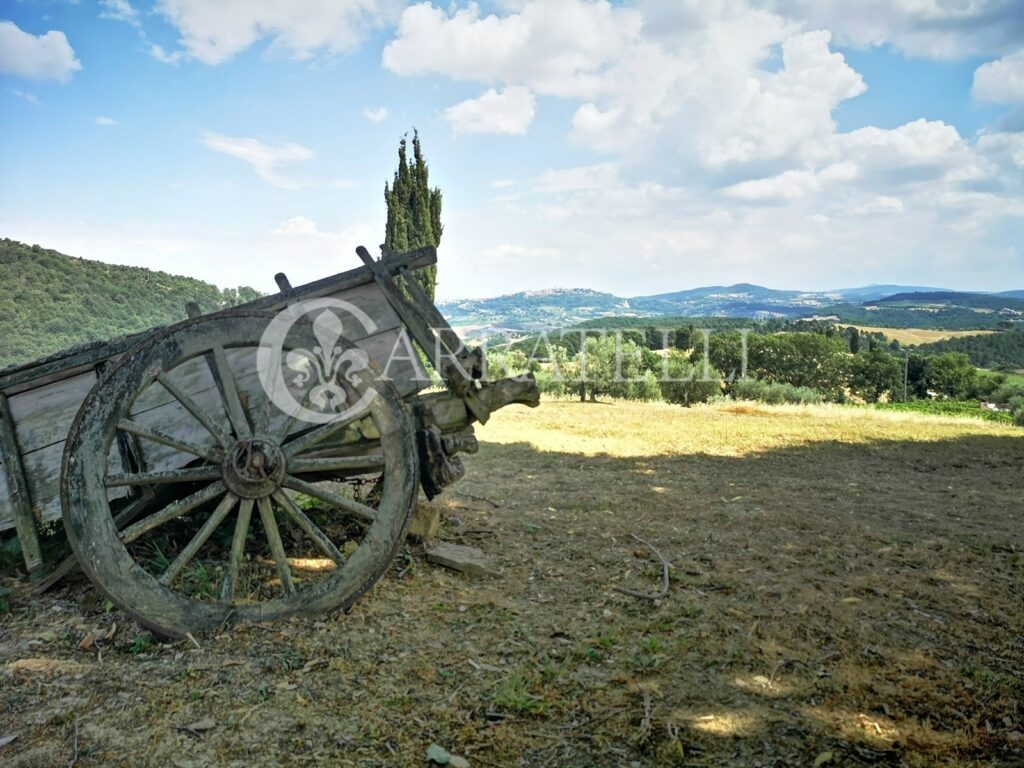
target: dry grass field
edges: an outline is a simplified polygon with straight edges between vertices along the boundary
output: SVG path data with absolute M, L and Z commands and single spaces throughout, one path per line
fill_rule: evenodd
M 922 344 L 954 338 L 969 336 L 990 334 L 996 332 L 989 330 L 973 330 L 961 331 L 906 328 L 874 327 L 858 325 L 840 324 L 841 327 L 854 327 L 863 332 L 870 332 L 881 333 L 891 340 L 895 339 L 903 345 L 913 345 Z
M 425 749 L 434 742 L 480 766 L 1007 766 L 1024 764 L 1024 504 L 1022 498 L 1024 431 L 974 419 L 935 418 L 838 407 L 768 407 L 734 404 L 685 409 L 665 404 L 546 402 L 538 409 L 508 408 L 479 430 L 481 451 L 467 460 L 468 477 L 436 501 L 446 514 L 443 538 L 483 548 L 503 569 L 497 577 L 468 577 L 424 563 L 420 545 L 410 544 L 388 576 L 347 614 L 279 625 L 234 627 L 192 643 L 160 644 L 103 605 L 86 582 L 72 579 L 43 597 L 33 597 L 23 581 L 7 579 L 11 611 L 0 617 L 0 736 L 18 736 L 0 751 L 0 762 L 13 766 L 426 766 Z M 650 542 L 671 565 L 668 595 L 657 601 L 626 595 L 617 588 L 656 592 L 663 572 L 658 558 L 634 535 Z M 111 637 L 81 651 L 82 636 L 97 626 Z

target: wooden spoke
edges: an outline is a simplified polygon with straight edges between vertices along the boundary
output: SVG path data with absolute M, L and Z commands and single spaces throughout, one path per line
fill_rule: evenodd
M 241 569 L 244 556 L 244 549 L 254 503 L 254 499 L 242 499 L 235 527 L 229 559 L 226 570 L 222 592 L 222 601 L 229 602 L 233 600 L 236 586 Z
M 179 387 L 164 373 L 159 373 L 156 380 L 188 411 L 200 422 L 203 426 L 226 449 L 232 442 L 229 435 L 224 432 L 213 418 L 189 395 Z
M 193 538 L 179 554 L 159 579 L 160 583 L 166 586 L 170 585 L 183 569 L 194 557 L 239 500 L 234 494 L 228 493 Z
M 182 482 L 195 482 L 207 480 L 215 480 L 221 477 L 222 471 L 219 466 L 202 466 L 200 467 L 188 468 L 158 472 L 146 472 L 111 475 L 105 479 L 105 487 L 138 486 Z
M 340 510 L 347 512 L 361 519 L 373 523 L 377 517 L 377 511 L 368 506 L 292 476 L 287 476 L 283 484 L 287 488 L 292 489 L 321 500 Z
M 261 403 L 254 409 L 255 413 L 255 421 L 254 430 L 257 436 L 270 436 L 270 426 L 273 410 L 273 393 L 276 382 L 272 386 L 272 391 L 263 393 L 264 397 Z
M 356 469 L 374 470 L 379 471 L 385 468 L 385 457 L 380 454 L 369 454 L 361 456 L 317 458 L 300 458 L 292 459 L 288 464 L 288 472 L 295 474 L 300 474 L 310 472 L 317 472 Z
M 117 424 L 119 429 L 142 438 L 174 448 L 179 451 L 203 458 L 218 464 L 224 457 L 219 450 L 208 448 L 175 438 L 160 430 L 144 426 L 128 419 L 124 419 Z
M 227 488 L 222 481 L 218 481 L 178 501 L 126 528 L 120 532 L 119 537 L 125 544 L 130 543 L 149 531 L 169 521 L 186 513 L 226 492 Z
M 273 512 L 273 508 L 269 498 L 265 497 L 258 500 L 259 511 L 271 550 L 284 591 L 289 595 L 294 593 L 294 586 L 292 582 L 290 568 Z
M 297 409 L 295 413 L 289 415 L 284 425 L 274 437 L 278 443 L 283 443 L 287 439 L 288 435 L 299 419 L 299 410 Z M 305 393 L 299 407 L 304 408 L 307 406 L 313 387 L 310 387 Z
M 246 437 L 251 435 L 251 428 L 239 396 L 239 392 L 232 373 L 223 346 L 215 345 L 207 359 L 211 366 L 215 379 L 219 381 L 224 404 L 230 421 L 237 437 Z
M 340 432 L 362 417 L 360 416 L 336 420 L 318 427 L 306 433 L 283 445 L 283 449 L 287 457 L 295 456 L 319 443 Z
M 273 498 L 278 504 L 313 541 L 338 565 L 342 565 L 345 560 L 344 556 L 322 530 L 302 511 L 291 497 L 279 490 L 273 494 Z

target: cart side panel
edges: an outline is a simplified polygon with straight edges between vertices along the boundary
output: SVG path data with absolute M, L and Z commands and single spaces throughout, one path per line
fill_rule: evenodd
M 20 450 L 25 454 L 62 442 L 66 439 L 70 426 L 82 403 L 97 380 L 94 370 L 65 378 L 9 397 L 9 405 Z
M 343 321 L 345 337 L 367 352 L 371 358 L 392 381 L 401 396 L 406 397 L 430 386 L 429 376 L 416 353 L 412 337 L 401 321 L 384 292 L 377 283 L 370 283 L 333 294 L 331 298 L 338 298 L 356 305 L 368 313 L 378 327 L 371 335 L 361 338 L 352 331 L 358 331 L 358 324 Z
M 21 456 L 32 505 L 33 516 L 36 520 L 44 523 L 60 520 L 62 516 L 60 497 L 60 481 L 64 444 L 61 442 Z M 14 526 L 13 511 L 0 507 L 0 531 Z M 125 488 L 111 489 L 110 498 L 119 498 L 125 496 Z M 120 458 L 116 451 L 116 446 L 112 446 L 108 461 L 120 463 Z M 7 500 L 0 498 L 0 506 Z

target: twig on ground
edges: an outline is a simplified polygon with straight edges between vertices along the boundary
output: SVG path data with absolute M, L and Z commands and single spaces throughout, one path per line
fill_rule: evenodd
M 76 717 L 74 725 L 73 750 L 72 756 L 66 768 L 74 768 L 79 758 L 79 718 Z
M 670 580 L 669 572 L 670 564 L 651 543 L 634 534 L 630 534 L 631 538 L 646 545 L 658 558 L 662 564 L 662 587 L 660 591 L 656 593 L 647 593 L 615 586 L 615 591 L 631 596 L 643 599 L 654 601 L 666 598 L 669 592 Z
M 652 710 L 651 691 L 647 688 L 643 688 L 643 714 L 636 734 L 634 738 L 635 743 L 639 745 L 645 744 L 648 740 L 653 730 L 652 721 Z
M 769 687 L 773 684 L 776 675 L 780 669 L 788 665 L 797 664 L 804 666 L 806 669 L 811 667 L 805 662 L 799 659 L 791 658 L 783 659 L 776 663 L 771 672 L 769 679 Z
M 473 494 L 461 491 L 456 491 L 457 495 L 477 501 L 486 503 L 490 505 L 494 508 L 501 508 L 501 505 L 485 497 L 478 496 Z

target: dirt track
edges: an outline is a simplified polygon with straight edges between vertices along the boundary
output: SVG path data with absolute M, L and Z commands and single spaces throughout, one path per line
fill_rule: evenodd
M 444 538 L 479 546 L 499 561 L 504 573 L 496 578 L 465 577 L 426 564 L 412 544 L 390 575 L 346 615 L 269 627 L 239 627 L 193 644 L 159 645 L 102 604 L 88 584 L 73 580 L 42 598 L 31 598 L 24 582 L 10 582 L 12 612 L 0 618 L 0 736 L 18 735 L 0 754 L 6 766 L 68 765 L 87 766 L 426 765 L 425 750 L 433 741 L 481 766 L 812 765 L 1024 765 L 1024 588 L 1022 584 L 1024 439 L 981 422 L 937 440 L 906 440 L 907 425 L 894 420 L 869 441 L 846 443 L 826 415 L 805 417 L 815 439 L 732 456 L 693 451 L 616 456 L 541 449 L 515 439 L 525 416 L 513 413 L 481 431 L 482 452 L 468 460 L 469 478 L 440 501 L 448 516 Z M 652 541 L 672 564 L 670 597 L 658 604 L 617 593 L 615 586 L 656 591 L 662 567 L 630 534 Z M 87 652 L 78 648 L 85 631 L 117 624 L 116 633 Z M 562 403 L 567 434 L 585 405 Z M 757 416 L 724 412 L 711 419 L 740 421 Z M 678 409 L 681 430 L 698 417 Z

